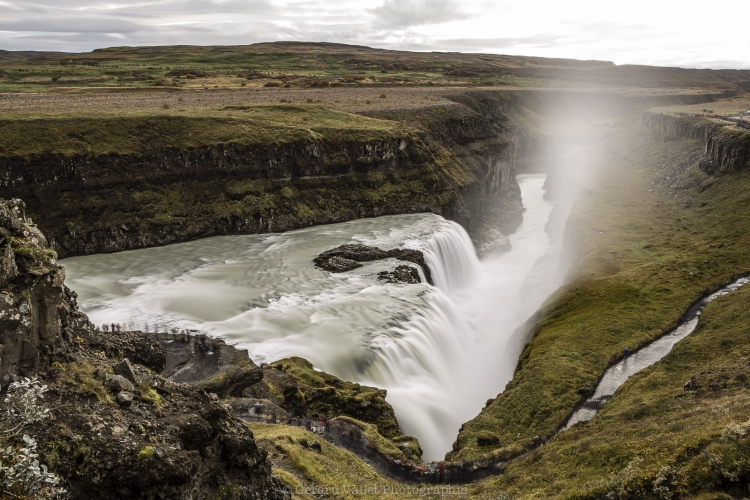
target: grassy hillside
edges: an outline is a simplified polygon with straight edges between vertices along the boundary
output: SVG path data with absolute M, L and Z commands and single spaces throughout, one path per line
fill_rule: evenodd
M 541 316 L 533 331 L 533 337 L 519 359 L 516 375 L 505 391 L 476 418 L 466 424 L 450 457 L 455 460 L 470 460 L 511 455 L 552 435 L 565 421 L 578 401 L 591 393 L 605 368 L 620 358 L 624 347 L 638 348 L 674 325 L 691 302 L 706 290 L 720 287 L 735 275 L 750 271 L 750 238 L 746 230 L 750 221 L 748 178 L 742 171 L 717 177 L 708 176 L 697 168 L 703 145 L 695 141 L 657 135 L 634 124 L 623 124 L 606 144 L 607 154 L 596 173 L 581 181 L 594 188 L 589 196 L 578 202 L 566 229 L 571 252 L 579 257 L 571 271 L 571 280 L 541 309 Z M 497 444 L 480 446 L 476 440 L 482 430 L 495 433 Z
M 376 141 L 406 137 L 408 130 L 395 122 L 374 119 L 327 109 L 313 104 L 299 104 L 254 105 L 172 111 L 166 103 L 161 112 L 98 109 L 67 116 L 63 114 L 28 114 L 0 120 L 0 155 L 29 157 L 44 154 L 80 155 L 139 154 L 158 143 L 160 147 L 186 150 L 199 146 L 226 144 L 264 146 L 274 146 L 302 141 Z
M 475 486 L 473 493 L 479 497 L 494 498 L 497 491 L 520 492 L 512 498 L 607 498 L 607 494 L 629 494 L 636 498 L 692 498 L 728 498 L 716 492 L 731 493 L 733 498 L 744 498 L 750 478 L 750 405 L 749 360 L 750 356 L 750 313 L 746 306 L 750 296 L 750 289 L 743 288 L 710 304 L 706 309 L 696 332 L 680 343 L 664 360 L 636 375 L 623 386 L 595 419 L 564 432 L 540 449 L 509 464 L 503 475 Z M 683 383 L 695 379 L 695 390 L 683 392 Z
M 382 50 L 359 46 L 324 43 L 277 42 L 240 46 L 121 47 L 97 50 L 85 54 L 7 53 L 0 55 L 0 92 L 70 91 L 76 89 L 152 89 L 156 90 L 281 87 L 302 88 L 413 85 L 477 85 L 530 86 L 569 85 L 659 88 L 665 87 L 731 89 L 739 82 L 750 82 L 750 71 L 718 71 L 636 66 L 618 66 L 606 61 L 585 61 L 485 54 L 437 53 L 422 53 Z

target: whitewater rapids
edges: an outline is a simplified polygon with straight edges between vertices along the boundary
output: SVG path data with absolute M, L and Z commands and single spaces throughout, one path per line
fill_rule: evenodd
M 511 237 L 512 251 L 478 260 L 468 234 L 457 224 L 433 214 L 415 214 L 364 219 L 276 234 L 215 237 L 181 244 L 111 254 L 77 257 L 61 260 L 67 272 L 66 284 L 78 293 L 80 307 L 94 323 L 127 323 L 130 328 L 164 331 L 176 328 L 197 330 L 246 349 L 258 364 L 292 356 L 304 357 L 318 369 L 350 381 L 385 389 L 404 433 L 418 437 L 426 460 L 439 460 L 450 450 L 461 424 L 477 415 L 488 398 L 495 397 L 512 377 L 519 351 L 510 340 L 513 332 L 544 299 L 543 294 L 520 293 L 537 260 L 551 248 L 545 229 L 553 205 L 543 199 L 545 175 L 519 175 L 525 212 L 523 223 Z M 376 279 L 377 272 L 395 267 L 396 261 L 375 262 L 348 273 L 332 274 L 314 268 L 312 259 L 324 251 L 345 243 L 361 243 L 387 249 L 401 247 L 423 250 L 436 286 L 384 284 Z

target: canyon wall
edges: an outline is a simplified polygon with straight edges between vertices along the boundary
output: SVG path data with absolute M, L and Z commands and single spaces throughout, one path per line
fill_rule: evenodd
M 466 95 L 465 103 L 370 115 L 391 127 L 386 134 L 359 133 L 310 135 L 286 141 L 239 140 L 177 148 L 159 136 L 159 128 L 170 128 L 157 119 L 127 124 L 128 141 L 142 135 L 136 151 L 93 153 L 86 151 L 36 153 L 27 155 L 0 153 L 0 196 L 25 199 L 29 215 L 50 238 L 50 246 L 62 257 L 155 246 L 216 235 L 278 232 L 365 217 L 418 212 L 432 212 L 462 223 L 479 241 L 489 227 L 511 232 L 521 220 L 522 207 L 514 169 L 518 140 L 502 119 L 508 100 L 495 97 L 490 106 Z M 49 119 L 31 124 L 36 134 L 55 133 L 68 126 Z M 104 119 L 87 126 L 104 128 L 116 126 Z M 205 127 L 216 125 L 207 119 Z
M 733 124 L 703 117 L 677 116 L 646 111 L 643 115 L 643 123 L 653 130 L 667 136 L 685 137 L 698 140 L 705 144 L 705 153 L 700 165 L 701 169 L 710 174 L 722 173 L 739 170 L 750 166 L 750 132 L 735 128 Z

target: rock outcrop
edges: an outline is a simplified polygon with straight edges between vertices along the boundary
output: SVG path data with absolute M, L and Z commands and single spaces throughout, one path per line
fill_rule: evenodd
M 421 267 L 428 283 L 432 283 L 431 272 L 422 252 L 418 250 L 400 248 L 388 250 L 384 250 L 366 245 L 360 244 L 347 244 L 325 251 L 314 259 L 315 265 L 327 271 L 336 273 L 349 271 L 362 266 L 360 262 L 367 262 L 391 258 L 413 263 Z M 398 274 L 406 278 L 406 282 L 413 282 L 413 277 L 410 271 L 402 269 Z M 397 279 L 397 275 L 393 274 L 383 279 Z
M 220 398 L 241 396 L 244 390 L 262 380 L 264 372 L 249 358 L 247 350 L 239 350 L 219 339 L 209 339 L 203 336 L 194 336 L 182 334 L 150 333 L 148 337 L 158 342 L 166 355 L 165 367 L 160 371 L 161 375 L 175 383 L 186 384 L 194 388 L 217 394 Z
M 251 398 L 268 400 L 289 412 L 294 416 L 315 419 L 321 416 L 327 418 L 345 416 L 377 426 L 377 431 L 383 436 L 390 439 L 402 436 L 393 409 L 385 400 L 387 391 L 341 380 L 334 376 L 315 370 L 309 362 L 301 358 L 293 357 L 263 366 L 263 380 L 245 390 L 244 395 Z
M 32 423 L 23 430 L 39 441 L 40 461 L 63 478 L 63 485 L 74 498 L 121 499 L 193 499 L 224 498 L 281 500 L 284 496 L 279 482 L 272 477 L 265 453 L 259 450 L 249 429 L 228 410 L 214 394 L 165 379 L 157 373 L 165 367 L 167 357 L 159 344 L 136 333 L 106 335 L 98 331 L 76 307 L 76 295 L 64 286 L 64 269 L 56 264 L 56 254 L 48 248 L 44 236 L 24 217 L 24 202 L 0 200 L 0 228 L 2 255 L 0 262 L 0 371 L 3 387 L 19 377 L 37 377 L 49 388 L 44 403 L 52 417 Z
M 679 116 L 650 112 L 645 112 L 643 116 L 643 123 L 652 129 L 664 135 L 690 138 L 702 141 L 705 145 L 704 157 L 700 163 L 700 168 L 708 174 L 719 174 L 738 170 L 750 167 L 750 132 L 735 128 L 730 124 L 702 117 L 688 116 Z

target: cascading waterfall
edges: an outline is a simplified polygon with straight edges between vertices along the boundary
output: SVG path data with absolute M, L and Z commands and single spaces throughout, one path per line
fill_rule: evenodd
M 416 214 L 365 219 L 278 234 L 217 237 L 164 247 L 65 259 L 68 286 L 77 291 L 81 308 L 96 323 L 124 322 L 139 328 L 198 330 L 248 349 L 255 362 L 269 362 L 289 356 L 304 356 L 317 368 L 348 380 L 386 389 L 403 431 L 419 438 L 427 460 L 440 459 L 449 450 L 461 424 L 479 413 L 485 401 L 500 392 L 512 375 L 518 353 L 506 347 L 514 329 L 525 320 L 518 311 L 538 306 L 543 297 L 521 299 L 520 291 L 536 260 L 550 247 L 544 229 L 552 206 L 542 199 L 544 176 L 519 176 L 526 213 L 523 224 L 511 238 L 512 251 L 478 260 L 464 228 L 433 214 Z M 402 246 L 423 251 L 435 285 L 390 285 L 377 280 L 377 272 L 397 266 L 397 260 L 375 262 L 345 274 L 329 274 L 313 267 L 312 259 L 323 251 L 353 241 L 388 249 Z

